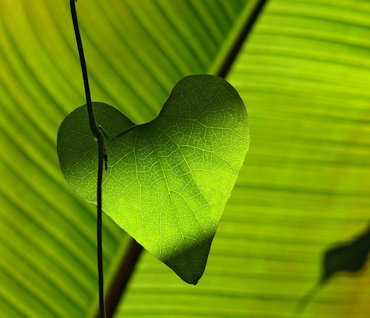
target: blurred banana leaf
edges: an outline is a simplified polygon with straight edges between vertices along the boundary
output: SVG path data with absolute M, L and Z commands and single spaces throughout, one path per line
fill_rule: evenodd
M 269 0 L 261 12 L 226 78 L 241 94 L 249 112 L 251 135 L 250 150 L 215 237 L 205 274 L 196 287 L 187 285 L 151 255 L 144 252 L 114 317 L 290 317 L 299 299 L 319 279 L 323 252 L 334 243 L 348 239 L 368 226 L 370 200 L 369 196 L 370 158 L 370 3 L 363 0 Z M 96 311 L 97 287 L 95 228 L 95 207 L 84 202 L 67 185 L 60 171 L 55 150 L 57 129 L 66 114 L 84 103 L 83 85 L 67 0 L 16 0 L 0 2 L 0 145 L 2 152 L 0 159 L 0 317 L 93 317 Z M 204 73 L 219 75 L 261 1 L 251 0 L 106 0 L 80 0 L 77 4 L 89 73 L 93 100 L 107 103 L 118 108 L 134 121 L 145 122 L 154 118 L 174 85 L 182 76 Z M 365 269 L 360 276 L 335 276 L 306 309 L 304 316 L 367 317 L 370 313 L 370 273 Z M 128 248 L 130 238 L 106 216 L 103 232 L 105 279 L 108 288 Z

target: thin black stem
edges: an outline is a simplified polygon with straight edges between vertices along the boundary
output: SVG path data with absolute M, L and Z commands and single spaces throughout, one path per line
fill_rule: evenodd
M 87 71 L 83 48 L 82 42 L 79 29 L 77 15 L 75 5 L 75 0 L 70 0 L 70 5 L 74 29 L 78 49 L 83 77 L 89 120 L 91 131 L 98 141 L 98 157 L 99 155 L 98 166 L 97 191 L 97 244 L 98 264 L 99 286 L 99 296 L 100 318 L 106 318 L 104 298 L 103 262 L 102 251 L 102 181 L 104 158 L 104 137 L 95 120 L 92 104 Z
M 113 318 L 115 314 L 117 308 L 122 299 L 123 292 L 126 288 L 129 281 L 134 271 L 139 258 L 143 249 L 143 247 L 132 238 L 127 248 L 126 252 L 123 256 L 118 269 L 116 271 L 111 283 L 108 287 L 106 294 L 106 313 L 108 318 Z M 98 313 L 94 315 L 95 318 L 99 318 Z

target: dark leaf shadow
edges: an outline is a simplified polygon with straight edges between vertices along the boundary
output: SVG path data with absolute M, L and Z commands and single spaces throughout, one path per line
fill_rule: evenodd
M 302 315 L 305 309 L 311 300 L 321 289 L 328 281 L 330 277 L 336 273 L 340 272 L 359 273 L 365 266 L 370 250 L 370 225 L 366 230 L 357 237 L 348 242 L 339 244 L 336 246 L 327 250 L 324 254 L 322 264 L 322 274 L 320 279 L 317 284 L 304 295 L 300 300 L 296 308 L 295 313 L 296 316 Z

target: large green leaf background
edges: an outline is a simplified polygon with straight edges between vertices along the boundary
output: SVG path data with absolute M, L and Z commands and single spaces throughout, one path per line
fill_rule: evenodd
M 187 285 L 154 257 L 144 252 L 114 317 L 290 317 L 299 299 L 319 279 L 322 253 L 334 243 L 347 240 L 367 227 L 369 218 L 370 58 L 370 2 L 357 0 L 298 0 L 268 0 L 226 78 L 237 89 L 246 104 L 250 121 L 251 139 L 250 149 L 216 234 L 204 276 L 196 286 Z M 78 197 L 67 185 L 60 171 L 56 153 L 56 132 L 65 115 L 84 103 L 83 86 L 67 0 L 17 0 L 0 2 L 0 174 L 0 317 L 93 317 L 96 310 L 97 286 L 95 227 L 95 208 Z M 217 75 L 259 1 L 183 0 L 111 0 L 107 1 L 81 0 L 77 4 L 88 65 L 93 100 L 112 104 L 136 122 L 145 122 L 154 118 L 175 83 L 183 76 L 204 73 Z M 368 317 L 370 293 L 369 274 L 366 270 L 359 276 L 334 276 L 306 308 L 305 316 Z M 106 285 L 110 285 L 128 245 L 129 237 L 106 216 L 103 236 Z

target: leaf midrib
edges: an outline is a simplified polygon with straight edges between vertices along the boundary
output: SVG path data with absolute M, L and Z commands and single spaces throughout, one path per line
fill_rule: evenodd
M 236 53 L 240 50 L 254 23 L 259 15 L 267 0 L 250 0 L 250 2 L 244 9 L 229 35 L 223 46 L 217 55 L 213 64 L 208 70 L 208 74 L 225 77 L 234 61 L 236 57 Z M 88 317 L 95 318 L 99 317 L 98 310 L 97 299 L 96 299 L 93 307 L 96 310 Z M 114 277 L 118 274 L 113 271 L 110 274 L 109 285 L 114 284 Z M 127 258 L 130 259 L 129 255 L 126 254 L 126 249 L 122 247 L 124 257 L 120 257 L 124 263 Z M 122 291 L 120 299 L 125 292 L 127 286 L 127 282 L 122 284 L 124 288 Z M 110 307 L 117 308 L 118 304 L 111 304 Z M 142 250 L 142 247 L 137 244 L 137 248 Z M 127 245 L 126 240 L 123 244 L 126 248 Z M 131 242 L 135 243 L 135 240 L 131 238 Z M 106 298 L 106 303 L 108 303 L 110 299 Z M 119 265 L 115 268 L 123 267 Z M 131 277 L 127 277 L 128 281 Z M 113 314 L 109 317 L 113 317 Z M 137 252 L 140 253 L 139 249 Z M 134 261 L 136 262 L 138 258 Z

